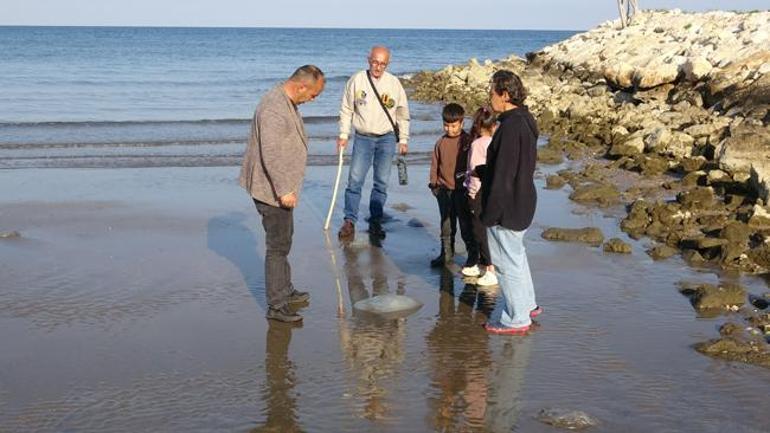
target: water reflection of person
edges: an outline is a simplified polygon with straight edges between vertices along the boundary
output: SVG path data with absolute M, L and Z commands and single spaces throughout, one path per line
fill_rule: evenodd
M 490 373 L 489 388 L 484 419 L 484 423 L 488 432 L 493 433 L 512 431 L 517 424 L 520 411 L 520 395 L 524 379 L 524 375 L 529 362 L 532 337 L 523 337 L 509 336 L 504 342 L 499 354 L 493 355 L 492 360 L 493 369 Z
M 457 300 L 454 294 L 454 276 L 449 270 L 443 270 L 441 277 L 441 287 L 439 293 L 439 311 L 435 326 L 427 337 L 433 379 L 430 386 L 436 391 L 429 403 L 433 414 L 432 419 L 434 430 L 444 432 L 461 431 L 465 432 L 478 431 L 485 431 L 485 418 L 489 408 L 488 395 L 489 390 L 488 375 L 491 365 L 487 334 L 481 326 L 490 311 L 490 303 L 494 302 L 494 294 L 478 290 L 475 285 L 465 285 Z
M 352 320 L 340 320 L 340 341 L 343 354 L 349 366 L 356 374 L 356 388 L 354 394 L 357 402 L 361 400 L 360 416 L 370 420 L 383 420 L 389 412 L 388 395 L 384 385 L 393 376 L 404 359 L 403 343 L 406 335 L 406 326 L 405 319 L 384 319 L 357 314 L 354 310 Z M 358 301 L 368 298 L 370 294 L 365 283 L 363 270 L 367 271 L 372 283 L 371 297 L 389 293 L 387 272 L 398 272 L 394 269 L 389 270 L 381 248 L 345 243 L 343 247 L 345 259 L 345 269 L 351 306 Z M 398 283 L 397 293 L 403 294 L 403 284 Z
M 293 433 L 302 431 L 298 424 L 297 410 L 296 406 L 297 394 L 294 390 L 295 383 L 294 364 L 288 357 L 288 351 L 293 329 L 300 325 L 272 321 L 268 321 L 265 362 L 266 380 L 262 390 L 262 398 L 265 403 L 264 416 L 266 417 L 264 425 L 252 430 L 252 433 L 272 432 L 281 433 Z

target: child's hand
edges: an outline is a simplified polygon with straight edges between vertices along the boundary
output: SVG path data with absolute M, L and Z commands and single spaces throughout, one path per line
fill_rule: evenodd
M 430 184 L 428 185 L 431 192 L 434 196 L 437 196 L 440 188 L 438 185 Z

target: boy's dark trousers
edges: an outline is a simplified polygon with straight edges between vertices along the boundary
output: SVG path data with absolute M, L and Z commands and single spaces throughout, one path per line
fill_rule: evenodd
M 460 232 L 466 248 L 467 256 L 465 267 L 477 265 L 479 261 L 479 249 L 473 229 L 473 217 L 467 194 L 467 190 L 464 186 L 460 186 L 451 192 L 452 200 L 455 213 L 460 228 Z
M 457 218 L 453 201 L 453 192 L 442 186 L 433 191 L 438 203 L 440 218 L 440 230 L 441 252 L 439 257 L 443 256 L 449 262 L 454 255 L 454 244 L 457 228 Z
M 471 212 L 473 233 L 479 249 L 479 259 L 478 264 L 482 266 L 492 265 L 489 250 L 486 227 L 480 220 L 480 216 L 482 208 L 481 201 L 481 191 L 478 191 L 474 198 L 467 197 Z

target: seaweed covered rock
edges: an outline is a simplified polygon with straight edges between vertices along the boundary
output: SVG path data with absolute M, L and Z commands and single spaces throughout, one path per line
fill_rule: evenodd
M 751 339 L 734 335 L 730 335 L 695 344 L 694 348 L 698 352 L 708 356 L 729 361 L 733 361 L 756 365 L 770 369 L 770 349 L 767 343 L 758 339 Z
M 609 184 L 603 184 L 589 183 L 591 184 L 582 185 L 578 187 L 570 194 L 569 198 L 574 201 L 586 204 L 597 204 L 601 206 L 608 206 L 620 203 L 620 193 L 616 186 Z
M 567 182 L 565 178 L 557 174 L 547 176 L 546 181 L 546 189 L 559 189 L 563 187 Z
M 539 421 L 554 427 L 572 430 L 580 430 L 589 428 L 598 425 L 598 421 L 583 411 L 572 410 L 557 408 L 547 408 L 541 410 L 536 417 Z
M 745 304 L 747 298 L 747 294 L 745 289 L 739 285 L 727 283 L 718 285 L 706 284 L 693 285 L 685 284 L 680 284 L 680 292 L 689 298 L 694 308 L 699 311 L 706 310 L 721 310 L 732 311 Z
M 655 261 L 667 259 L 675 255 L 679 252 L 676 248 L 663 244 L 657 245 L 647 250 L 647 254 Z
M 589 244 L 593 246 L 598 246 L 602 244 L 604 237 L 600 229 L 593 227 L 589 227 L 585 228 L 576 229 L 562 228 L 547 228 L 541 235 L 543 239 L 554 241 L 581 242 Z
M 631 245 L 625 242 L 618 238 L 612 238 L 603 245 L 604 252 L 614 253 L 619 254 L 631 254 L 632 250 Z

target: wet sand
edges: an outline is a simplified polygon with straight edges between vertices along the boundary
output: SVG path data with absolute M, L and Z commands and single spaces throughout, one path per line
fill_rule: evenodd
M 690 345 L 714 337 L 724 319 L 697 318 L 687 299 L 677 292 L 678 281 L 714 282 L 723 277 L 708 270 L 693 270 L 678 258 L 655 264 L 644 252 L 646 241 L 630 241 L 617 227 L 621 209 L 597 210 L 570 203 L 567 190 L 544 191 L 544 176 L 538 177 L 539 203 L 534 225 L 527 234 L 528 253 L 539 302 L 545 309 L 536 329 L 527 337 L 488 336 L 481 327 L 494 301 L 494 290 L 477 290 L 449 272 L 427 267 L 438 248 L 435 201 L 425 188 L 428 166 L 410 166 L 410 186 L 397 186 L 394 174 L 388 212 L 392 215 L 382 247 L 371 246 L 361 223 L 356 241 L 345 248 L 335 240 L 341 214 L 341 194 L 329 242 L 321 230 L 331 190 L 335 167 L 310 166 L 296 219 L 292 262 L 295 286 L 312 292 L 303 327 L 293 327 L 264 320 L 263 232 L 253 204 L 236 184 L 237 167 L 114 169 L 32 169 L 0 171 L 0 231 L 18 230 L 22 238 L 0 240 L 0 432 L 236 431 L 313 432 L 554 432 L 535 418 L 540 409 L 555 407 L 582 410 L 601 420 L 596 432 L 764 432 L 770 430 L 770 370 L 711 359 L 696 353 Z M 631 256 L 607 255 L 599 248 L 541 240 L 543 227 L 600 226 L 606 238 L 617 236 L 633 244 Z M 352 313 L 351 303 L 358 299 L 383 292 L 407 294 L 425 305 L 407 319 L 375 320 Z M 766 293 L 767 285 L 761 278 L 741 278 L 751 292 Z

